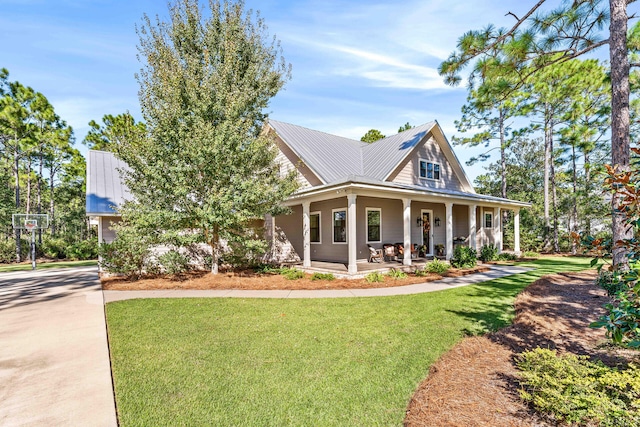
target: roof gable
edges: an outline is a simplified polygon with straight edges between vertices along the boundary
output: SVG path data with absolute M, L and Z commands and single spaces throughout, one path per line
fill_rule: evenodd
M 383 182 L 401 165 L 407 162 L 420 146 L 433 136 L 460 183 L 466 191 L 475 192 L 460 163 L 437 121 L 433 121 L 371 143 L 367 143 L 333 135 L 286 123 L 269 119 L 269 125 L 284 142 L 325 185 L 344 180 L 351 176 L 359 176 L 369 180 Z
M 269 120 L 269 125 L 276 133 L 307 166 L 326 184 L 340 179 L 349 174 L 362 175 L 362 154 L 361 149 L 366 143 L 286 123 L 273 120 Z

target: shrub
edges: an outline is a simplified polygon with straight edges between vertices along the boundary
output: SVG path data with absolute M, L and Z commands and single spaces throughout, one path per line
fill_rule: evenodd
M 45 258 L 56 259 L 62 259 L 66 257 L 66 253 L 67 243 L 64 239 L 60 238 L 47 237 L 43 236 L 43 241 L 41 246 L 40 244 L 40 250 Z
M 500 253 L 497 257 L 497 260 L 502 261 L 516 261 L 518 257 L 514 253 L 502 252 L 504 253 Z
M 395 269 L 391 269 L 386 275 L 394 279 L 404 279 L 408 277 L 407 273 L 404 272 L 400 270 Z
M 436 259 L 435 259 L 425 265 L 425 270 L 430 273 L 442 274 L 446 273 L 449 269 L 450 267 L 446 262 Z
M 557 420 L 567 424 L 576 423 L 586 424 L 593 423 L 603 426 L 637 426 L 640 422 L 640 369 L 632 365 L 625 371 L 607 367 L 599 361 L 595 363 L 588 361 L 588 357 L 571 355 L 557 356 L 554 351 L 539 348 L 535 350 L 522 353 L 518 362 L 524 388 L 520 393 L 524 400 L 532 403 L 538 411 L 552 415 Z
M 453 258 L 450 261 L 451 265 L 456 268 L 471 268 L 477 265 L 477 257 L 476 252 L 474 249 L 467 246 L 457 245 L 454 250 Z
M 365 280 L 369 283 L 380 282 L 384 282 L 384 276 L 379 272 L 371 272 L 365 276 Z
M 498 256 L 498 249 L 496 245 L 492 244 L 487 244 L 489 245 L 483 245 L 480 251 L 479 259 L 484 262 L 487 262 L 496 260 Z
M 334 275 L 330 273 L 324 273 L 316 272 L 312 274 L 311 279 L 312 280 L 325 280 L 330 281 L 335 279 Z
M 540 256 L 540 254 L 536 252 L 532 251 L 525 251 L 523 254 L 524 257 L 529 258 L 539 258 Z
M 15 261 L 16 255 L 15 240 L 0 238 L 0 263 L 11 263 Z
M 159 256 L 158 259 L 159 264 L 163 267 L 165 272 L 171 275 L 180 274 L 185 272 L 191 269 L 190 261 L 188 257 L 182 254 L 178 250 L 173 249 Z
M 614 275 L 611 271 L 601 269 L 598 276 L 596 280 L 596 284 L 602 288 L 607 292 L 608 296 L 612 297 L 616 295 L 622 291 L 626 290 L 626 285 L 624 281 L 619 280 L 618 275 Z
M 282 268 L 280 272 L 280 274 L 284 276 L 286 279 L 291 280 L 295 280 L 300 279 L 305 277 L 305 273 L 301 270 L 294 268 Z
M 280 274 L 282 271 L 282 269 L 272 264 L 259 264 L 255 266 L 254 265 L 253 269 L 256 273 L 261 274 Z
M 157 265 L 150 259 L 150 245 L 144 238 L 129 230 L 121 227 L 118 231 L 118 238 L 111 243 L 104 243 L 99 246 L 99 254 L 101 258 L 100 267 L 107 272 L 122 274 L 131 278 L 138 278 L 143 272 L 157 269 Z
M 89 239 L 76 242 L 68 246 L 64 254 L 64 258 L 70 259 L 81 260 L 96 259 L 98 255 L 98 244 L 97 239 Z

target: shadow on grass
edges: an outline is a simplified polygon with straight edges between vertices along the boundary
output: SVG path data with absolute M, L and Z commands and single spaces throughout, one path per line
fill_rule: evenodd
M 541 277 L 550 274 L 583 270 L 589 267 L 589 259 L 583 258 L 544 258 L 532 262 L 524 263 L 519 265 L 535 267 L 535 270 L 485 282 L 469 287 L 466 295 L 474 302 L 461 309 L 450 309 L 445 311 L 470 320 L 475 326 L 464 330 L 467 335 L 477 335 L 498 330 L 511 324 L 514 315 L 513 300 L 521 291 Z

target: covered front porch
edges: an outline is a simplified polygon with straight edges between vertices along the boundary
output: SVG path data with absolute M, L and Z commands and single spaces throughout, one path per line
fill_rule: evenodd
M 499 251 L 503 250 L 502 212 L 506 209 L 514 211 L 514 252 L 520 253 L 519 210 L 528 204 L 472 194 L 453 196 L 427 191 L 376 188 L 363 185 L 350 185 L 337 190 L 312 193 L 289 201 L 293 214 L 274 218 L 270 224 L 272 236 L 281 235 L 289 246 L 289 252 L 297 256 L 304 269 L 311 271 L 328 270 L 353 276 L 396 268 L 414 269 L 436 256 L 448 260 L 452 258 L 455 245 L 466 245 L 477 250 L 486 244 L 495 244 Z M 368 263 L 370 247 L 379 250 L 390 245 L 401 246 L 415 252 L 413 256 L 402 256 L 393 260 L 385 258 L 382 263 Z

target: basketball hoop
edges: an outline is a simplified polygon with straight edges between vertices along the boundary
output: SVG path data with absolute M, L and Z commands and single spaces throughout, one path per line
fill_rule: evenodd
M 29 231 L 33 232 L 37 227 L 38 223 L 38 221 L 33 219 L 28 219 L 24 221 L 24 228 Z
M 31 249 L 32 269 L 36 270 L 36 255 L 35 232 L 37 230 L 42 230 L 48 228 L 49 224 L 49 218 L 47 214 L 12 214 L 12 222 L 14 229 L 20 230 L 23 229 L 31 232 Z

